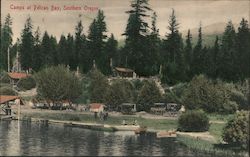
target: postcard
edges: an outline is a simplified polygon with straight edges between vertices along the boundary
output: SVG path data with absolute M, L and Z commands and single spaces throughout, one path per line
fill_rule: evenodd
M 1 0 L 0 69 L 0 156 L 158 156 L 189 157 L 214 156 L 218 157 L 231 156 L 249 156 L 250 59 L 250 31 L 249 27 L 250 13 L 250 0 L 110 0 Z

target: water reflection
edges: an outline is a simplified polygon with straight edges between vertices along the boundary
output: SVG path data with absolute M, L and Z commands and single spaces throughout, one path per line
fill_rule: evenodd
M 20 137 L 18 137 L 18 121 L 0 121 L 0 156 L 13 155 L 28 155 L 51 156 L 55 155 L 60 156 L 64 155 L 65 156 L 99 156 L 97 155 L 106 156 L 133 156 L 137 155 L 155 156 L 153 155 L 162 156 L 183 156 L 192 155 L 192 152 L 182 146 L 174 139 L 157 139 L 155 134 L 147 134 L 140 136 L 136 135 L 132 132 L 120 132 L 110 133 L 99 131 L 95 131 L 78 128 L 65 127 L 62 125 L 44 125 L 40 123 L 32 123 L 24 121 L 20 122 Z

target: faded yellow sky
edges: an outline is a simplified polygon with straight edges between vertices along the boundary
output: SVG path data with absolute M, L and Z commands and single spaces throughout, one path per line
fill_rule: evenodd
M 2 21 L 8 12 L 13 19 L 13 26 L 14 40 L 20 37 L 20 33 L 24 26 L 24 23 L 28 16 L 31 16 L 33 23 L 34 29 L 39 26 L 42 33 L 46 30 L 51 34 L 55 35 L 58 40 L 61 34 L 67 35 L 69 32 L 74 34 L 74 28 L 78 20 L 82 19 L 84 27 L 84 31 L 87 32 L 90 23 L 96 15 L 97 11 L 89 11 L 90 7 L 98 8 L 103 10 L 106 17 L 105 20 L 107 24 L 108 34 L 113 33 L 117 39 L 122 39 L 121 35 L 124 31 L 127 23 L 128 15 L 124 12 L 130 9 L 130 1 L 126 0 L 2 0 Z M 171 13 L 171 9 L 174 8 L 176 12 L 177 18 L 180 24 L 180 30 L 185 30 L 199 27 L 198 26 L 201 21 L 203 26 L 205 26 L 217 23 L 225 23 L 231 20 L 235 23 L 239 23 L 242 17 L 249 19 L 250 9 L 250 1 L 246 0 L 187 0 L 149 0 L 150 6 L 158 14 L 157 22 L 157 26 L 160 30 L 160 35 L 165 35 L 167 31 L 168 20 Z M 26 9 L 26 7 L 31 5 L 34 9 L 34 5 L 39 6 L 44 6 L 49 8 L 49 11 L 31 11 Z M 87 10 L 63 10 L 64 6 L 73 6 L 88 7 Z M 62 11 L 50 11 L 52 5 L 61 7 Z M 13 9 L 14 6 L 25 7 L 25 10 L 21 10 Z M 81 18 L 78 14 L 82 14 Z

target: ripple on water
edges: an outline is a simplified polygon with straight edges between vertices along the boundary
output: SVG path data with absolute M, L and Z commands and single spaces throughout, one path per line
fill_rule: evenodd
M 88 155 L 95 156 L 99 155 L 104 156 L 154 156 L 194 156 L 191 151 L 181 145 L 173 139 L 158 139 L 155 134 L 136 135 L 132 132 L 117 132 L 111 133 L 99 131 L 88 130 L 80 128 L 75 128 L 65 127 L 61 125 L 51 124 L 47 126 L 37 123 L 20 122 L 20 129 L 18 129 L 18 121 L 0 121 L 0 156 L 13 155 L 24 155 L 53 156 L 57 155 L 62 156 L 90 156 Z

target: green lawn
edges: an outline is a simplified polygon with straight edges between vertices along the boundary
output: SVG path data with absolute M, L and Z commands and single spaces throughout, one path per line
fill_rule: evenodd
M 210 134 L 214 136 L 217 142 L 221 142 L 222 140 L 222 136 L 221 138 L 223 130 L 223 129 L 226 124 L 222 124 L 212 123 L 210 126 L 209 130 Z
M 222 121 L 226 122 L 230 119 L 233 118 L 234 114 L 225 115 L 221 114 L 208 114 L 208 116 L 211 122 L 212 121 Z

